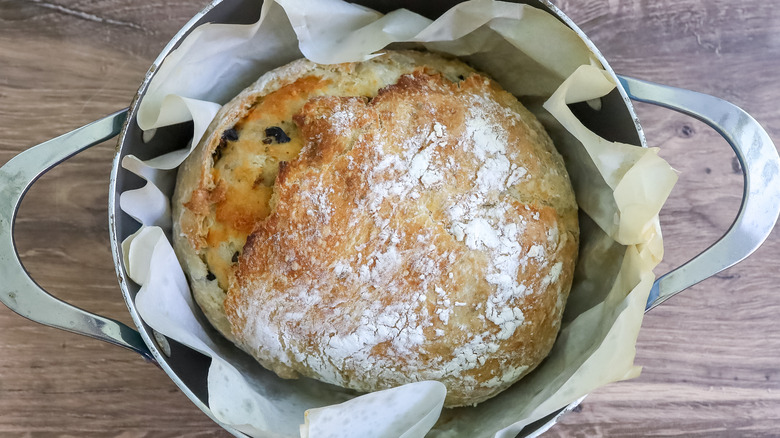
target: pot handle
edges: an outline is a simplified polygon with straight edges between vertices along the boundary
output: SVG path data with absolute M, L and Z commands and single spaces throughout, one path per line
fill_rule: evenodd
M 735 220 L 727 232 L 710 247 L 686 263 L 658 278 L 653 285 L 645 310 L 650 310 L 681 291 L 726 269 L 745 259 L 765 241 L 775 224 L 780 213 L 780 159 L 773 143 L 764 129 L 747 113 L 733 104 L 712 96 L 688 90 L 680 89 L 622 76 L 617 77 L 630 99 L 665 107 L 689 115 L 705 123 L 717 131 L 731 146 L 740 162 L 744 178 L 744 187 L 741 205 Z
M 0 300 L 13 311 L 28 319 L 53 327 L 88 336 L 130 349 L 140 354 L 149 361 L 154 361 L 152 354 L 137 331 L 120 322 L 91 313 L 62 301 L 51 295 L 39 286 L 29 275 L 19 259 L 13 237 L 14 225 L 19 205 L 30 186 L 42 175 L 60 163 L 83 150 L 116 136 L 121 130 L 129 111 L 125 109 L 73 131 L 33 147 L 17 155 L 0 168 L 0 280 Z

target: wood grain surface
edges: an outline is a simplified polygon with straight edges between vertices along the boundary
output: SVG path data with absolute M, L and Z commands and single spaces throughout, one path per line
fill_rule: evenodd
M 645 368 L 640 378 L 601 388 L 545 435 L 553 437 L 610 436 L 780 437 L 780 234 L 775 233 L 755 254 L 742 263 L 686 291 L 645 316 L 636 362 Z M 206 3 L 201 0 L 162 1 L 0 0 L 0 165 L 27 148 L 128 105 L 153 59 L 182 25 Z M 129 351 L 29 322 L 0 305 L 0 436 L 190 437 L 227 436 L 179 392 L 164 373 Z M 775 0 L 676 0 L 560 0 L 556 3 L 588 34 L 619 73 L 716 95 L 736 103 L 758 119 L 776 141 L 780 140 L 780 7 Z M 77 156 L 45 175 L 26 196 L 16 224 L 16 240 L 24 265 L 43 287 L 74 304 L 132 325 L 120 293 L 109 248 L 107 212 L 108 180 L 115 142 L 109 141 Z M 740 166 L 725 142 L 703 124 L 667 110 L 639 104 L 638 111 L 648 139 L 680 173 L 680 180 L 661 216 L 668 254 L 658 273 L 679 265 L 707 247 L 728 228 L 736 213 L 742 191 Z

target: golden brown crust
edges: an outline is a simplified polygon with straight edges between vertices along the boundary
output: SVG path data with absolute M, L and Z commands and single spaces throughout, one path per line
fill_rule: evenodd
M 516 99 L 490 80 L 457 63 L 426 55 L 394 53 L 364 64 L 304 68 L 277 89 L 298 90 L 278 100 L 266 100 L 262 115 L 251 112 L 264 102 L 241 102 L 245 110 L 228 125 L 242 128 L 241 139 L 253 120 L 277 113 L 291 141 L 302 148 L 289 159 L 274 161 L 270 191 L 261 191 L 262 202 L 248 216 L 254 227 L 250 234 L 238 213 L 218 214 L 232 198 L 253 195 L 241 189 L 238 173 L 221 161 L 245 162 L 247 150 L 231 142 L 215 165 L 201 164 L 200 182 L 177 190 L 179 226 L 178 253 L 197 254 L 213 270 L 225 271 L 210 282 L 227 289 L 227 298 L 205 314 L 226 314 L 234 342 L 282 377 L 304 375 L 364 392 L 427 379 L 443 381 L 448 387 L 446 406 L 475 404 L 495 395 L 535 367 L 549 351 L 556 336 L 573 273 L 578 237 L 576 205 L 562 161 L 539 123 Z M 268 151 L 262 160 L 252 159 L 251 181 L 269 182 L 267 167 Z M 234 264 L 223 260 L 238 243 L 242 246 Z M 228 241 L 230 248 L 211 257 L 205 252 Z M 219 143 L 219 132 L 211 133 L 210 144 Z M 215 161 L 202 152 L 201 163 Z

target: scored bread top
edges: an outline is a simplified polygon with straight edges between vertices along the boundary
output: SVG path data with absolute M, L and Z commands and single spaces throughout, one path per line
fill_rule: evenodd
M 361 391 L 371 391 L 419 380 L 438 380 L 448 385 L 447 406 L 474 404 L 495 395 L 535 367 L 549 351 L 556 336 L 573 273 L 578 241 L 577 208 L 563 163 L 538 121 L 510 94 L 460 62 L 420 52 L 392 52 L 363 63 L 323 66 L 302 60 L 270 73 L 224 107 L 202 142 L 180 171 L 174 202 L 174 244 L 190 278 L 196 299 L 213 325 L 268 368 L 285 378 L 303 375 Z

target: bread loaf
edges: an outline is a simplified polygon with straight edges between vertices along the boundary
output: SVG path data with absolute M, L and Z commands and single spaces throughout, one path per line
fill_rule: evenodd
M 270 72 L 223 107 L 196 149 L 180 168 L 173 201 L 175 249 L 188 276 L 195 299 L 211 323 L 229 339 L 283 378 L 306 376 L 366 393 L 420 380 L 438 380 L 448 387 L 446 406 L 474 405 L 495 395 L 535 368 L 549 352 L 557 335 L 573 275 L 578 246 L 577 206 L 563 162 L 538 120 L 497 83 L 460 62 L 425 52 L 390 52 L 361 63 L 319 65 L 303 59 Z

